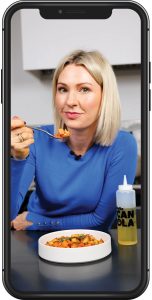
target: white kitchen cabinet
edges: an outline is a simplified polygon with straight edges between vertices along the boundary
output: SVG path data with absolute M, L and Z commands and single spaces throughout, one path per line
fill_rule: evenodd
M 37 70 L 54 69 L 63 56 L 76 49 L 93 50 L 97 49 L 104 54 L 112 65 L 133 64 L 140 64 L 140 42 L 140 25 L 141 21 L 139 15 L 134 11 L 130 9 L 122 10 L 113 10 L 112 16 L 108 19 L 104 20 L 46 20 L 41 17 L 38 9 L 24 9 L 20 10 L 21 24 L 22 54 L 23 70 Z

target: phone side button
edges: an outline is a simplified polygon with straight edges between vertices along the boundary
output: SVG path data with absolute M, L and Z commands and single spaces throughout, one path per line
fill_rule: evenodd
M 2 99 L 3 97 L 3 83 L 2 72 L 2 68 L 1 71 L 1 105 L 3 101 Z
M 151 62 L 149 62 L 149 83 L 151 83 Z
M 149 111 L 151 111 L 151 89 L 149 89 Z

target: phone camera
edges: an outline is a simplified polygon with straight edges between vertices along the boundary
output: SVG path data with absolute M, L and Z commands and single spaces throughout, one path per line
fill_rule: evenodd
M 61 14 L 62 14 L 63 10 L 62 12 L 62 9 L 59 9 L 58 13 Z

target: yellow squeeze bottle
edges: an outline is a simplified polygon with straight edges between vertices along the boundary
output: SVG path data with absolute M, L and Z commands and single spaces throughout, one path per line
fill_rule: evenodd
M 137 244 L 137 233 L 136 212 L 136 200 L 135 189 L 134 191 L 132 185 L 128 184 L 127 183 L 127 179 L 125 174 L 123 184 L 118 186 L 118 190 L 116 192 L 117 215 L 117 223 L 118 239 L 118 243 L 122 245 L 132 245 Z

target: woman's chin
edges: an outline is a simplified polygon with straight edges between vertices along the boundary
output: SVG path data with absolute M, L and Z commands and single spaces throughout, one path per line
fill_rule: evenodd
M 67 121 L 68 120 L 64 121 L 64 122 L 66 126 L 70 131 L 70 129 L 74 129 L 77 130 L 75 129 L 79 130 L 83 128 L 81 127 L 85 127 L 81 124 L 78 124 L 78 122 L 70 121 L 69 120 Z

